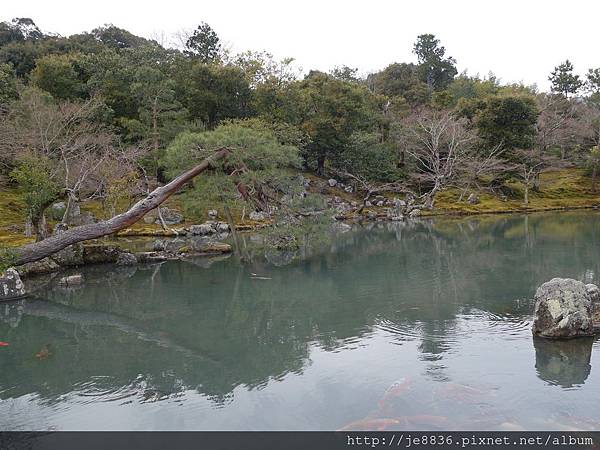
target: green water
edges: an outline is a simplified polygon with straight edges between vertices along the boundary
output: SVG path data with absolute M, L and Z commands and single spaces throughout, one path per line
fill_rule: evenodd
M 132 268 L 98 266 L 83 269 L 86 285 L 68 290 L 47 279 L 35 298 L 0 305 L 0 340 L 10 344 L 0 348 L 0 429 L 117 430 L 323 430 L 378 427 L 379 419 L 390 419 L 388 429 L 600 429 L 600 368 L 593 366 L 600 354 L 600 344 L 588 339 L 565 342 L 534 342 L 530 331 L 533 295 L 537 286 L 555 276 L 572 277 L 587 282 L 600 282 L 600 214 L 588 213 L 443 219 L 410 224 L 386 223 L 341 234 L 318 251 L 288 265 L 275 266 L 263 257 L 241 267 L 233 258 L 208 263 L 201 260 Z

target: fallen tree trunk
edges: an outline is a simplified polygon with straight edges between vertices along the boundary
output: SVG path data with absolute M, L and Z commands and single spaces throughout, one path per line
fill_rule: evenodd
M 115 233 L 134 224 L 150 211 L 156 208 L 188 182 L 203 172 L 210 168 L 211 164 L 225 157 L 230 154 L 230 149 L 222 148 L 190 170 L 182 174 L 166 185 L 158 188 L 153 191 L 127 211 L 112 218 L 104 221 L 72 228 L 38 242 L 21 247 L 15 250 L 15 260 L 10 262 L 16 266 L 40 260 L 53 254 L 71 245 L 79 242 L 98 238 Z

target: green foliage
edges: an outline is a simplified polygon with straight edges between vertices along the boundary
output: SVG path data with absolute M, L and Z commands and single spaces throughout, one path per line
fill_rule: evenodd
M 587 79 L 585 85 L 586 88 L 592 95 L 600 93 L 600 68 L 596 68 L 594 69 L 589 69 L 587 75 Z
M 43 53 L 41 48 L 32 41 L 16 41 L 0 47 L 0 64 L 10 64 L 14 69 L 17 77 L 23 77 L 30 73 L 34 68 L 36 64 L 36 59 L 40 57 Z
M 112 110 L 116 118 L 125 117 L 132 118 L 136 116 L 138 106 L 135 99 L 130 93 L 130 86 L 133 82 L 132 77 L 132 65 L 127 62 L 126 53 L 117 51 L 114 49 L 106 48 L 99 53 L 88 55 L 84 62 L 84 69 L 89 75 L 87 82 L 87 88 L 90 95 L 96 96 L 100 96 L 103 100 Z
M 509 150 L 517 148 L 528 149 L 534 145 L 535 127 L 539 111 L 533 98 L 526 96 L 490 96 L 484 100 L 465 101 L 460 104 L 460 115 L 474 119 L 478 133 L 484 144 L 488 149 L 500 145 Z
M 405 63 L 394 63 L 385 68 L 383 71 L 370 75 L 367 79 L 367 83 L 375 93 L 382 94 L 388 97 L 399 97 L 403 99 L 412 106 L 423 105 L 429 101 L 431 94 L 426 84 L 420 79 L 417 65 Z
M 206 211 L 214 207 L 220 208 L 227 206 L 234 210 L 241 210 L 245 203 L 238 196 L 238 192 L 234 183 L 228 182 L 221 173 L 205 173 L 194 181 L 193 189 L 185 191 L 181 196 L 181 201 L 184 211 L 185 217 L 197 220 L 204 220 L 206 217 Z
M 10 173 L 11 179 L 18 184 L 20 190 L 23 192 L 25 201 L 28 207 L 30 215 L 34 217 L 42 214 L 48 205 L 58 199 L 61 192 L 61 187 L 52 176 L 52 165 L 48 159 L 28 155 L 21 158 L 18 162 L 16 167 Z
M 273 134 L 280 144 L 293 146 L 301 150 L 307 146 L 310 142 L 310 137 L 302 130 L 298 127 L 285 122 L 271 121 L 256 117 L 252 118 L 244 119 L 233 119 L 224 121 L 223 124 L 227 124 L 238 125 L 243 127 Z
M 497 94 L 499 91 L 499 85 L 498 81 L 494 75 L 490 74 L 488 78 L 482 79 L 478 77 L 470 77 L 465 73 L 463 73 L 456 77 L 449 85 L 447 90 L 451 95 L 454 102 L 458 102 L 461 99 L 465 99 L 469 100 L 474 99 L 482 99 Z
M 571 62 L 567 59 L 565 62 L 556 67 L 549 77 L 549 81 L 553 84 L 551 88 L 553 92 L 561 93 L 566 96 L 572 94 L 576 94 L 583 85 L 583 82 L 579 79 L 579 75 L 573 73 L 574 68 Z
M 17 84 L 16 77 L 14 72 L 11 66 L 7 64 L 0 64 L 0 112 L 2 109 L 3 105 L 7 105 L 18 97 Z
M 599 146 L 595 146 L 590 149 L 590 150 L 587 156 L 587 163 L 588 167 L 592 169 L 596 168 L 597 169 L 600 165 L 600 148 Z
M 5 270 L 14 266 L 14 262 L 17 260 L 17 255 L 14 249 L 8 248 L 0 248 L 0 275 L 2 275 Z
M 344 81 L 349 82 L 353 82 L 357 83 L 361 81 L 360 77 L 358 75 L 358 68 L 352 68 L 348 66 L 345 65 L 341 66 L 337 66 L 329 73 L 335 78 Z
M 92 30 L 91 35 L 97 40 L 101 42 L 106 46 L 115 49 L 120 49 L 140 47 L 150 44 L 150 41 L 138 36 L 134 35 L 128 31 L 114 26 L 115 25 L 106 25 Z
M 138 120 L 144 127 L 143 132 L 137 131 L 141 138 L 151 138 L 157 148 L 172 139 L 183 125 L 183 121 L 186 111 L 176 98 L 176 83 L 169 76 L 160 65 L 141 64 L 133 72 L 132 77 L 131 92 L 138 103 Z
M 232 150 L 232 154 L 224 161 L 218 162 L 213 174 L 196 178 L 194 193 L 187 194 L 185 203 L 188 210 L 204 208 L 206 204 L 216 204 L 221 203 L 236 204 L 240 195 L 239 185 L 245 185 L 249 191 L 256 188 L 262 189 L 266 186 L 279 191 L 290 182 L 290 174 L 287 169 L 300 167 L 301 163 L 297 147 L 280 144 L 272 132 L 245 127 L 238 123 L 222 125 L 212 131 L 197 133 L 186 132 L 179 135 L 167 149 L 163 162 L 170 177 L 174 177 L 210 155 L 219 148 L 226 147 Z
M 294 86 L 298 95 L 294 98 L 296 103 L 298 120 L 297 124 L 306 132 L 311 139 L 311 143 L 307 146 L 305 154 L 308 160 L 315 162 L 319 171 L 323 170 L 326 159 L 335 157 L 345 148 L 352 133 L 356 131 L 372 129 L 377 123 L 377 99 L 364 87 L 355 83 L 344 82 L 320 72 L 311 72 L 303 81 Z
M 440 45 L 440 41 L 432 34 L 425 34 L 418 36 L 417 41 L 414 45 L 413 52 L 418 56 L 419 67 L 418 71 L 420 76 L 421 81 L 425 82 L 430 89 L 437 90 L 443 90 L 450 84 L 457 73 L 456 62 L 452 57 L 445 58 L 445 48 Z
M 203 63 L 211 63 L 216 61 L 220 58 L 221 48 L 220 39 L 214 30 L 207 24 L 202 22 L 187 40 L 186 45 L 185 54 L 198 60 Z
M 299 74 L 298 70 L 294 66 L 294 58 L 286 58 L 280 61 L 275 60 L 272 54 L 264 51 L 257 52 L 251 51 L 246 51 L 235 56 L 230 63 L 242 69 L 250 85 L 255 88 L 261 85 L 267 84 L 275 86 L 281 86 L 296 80 Z
M 225 147 L 233 149 L 233 153 L 227 158 L 227 162 L 218 163 L 222 169 L 223 165 L 247 168 L 250 172 L 267 171 L 277 168 L 292 167 L 300 167 L 300 161 L 297 148 L 290 145 L 283 145 L 279 143 L 273 133 L 244 126 L 238 123 L 219 126 L 215 130 L 198 133 L 186 132 L 178 136 L 167 149 L 164 160 L 166 166 L 171 177 L 176 176 L 184 170 L 188 169 L 220 148 Z
M 182 67 L 178 74 L 181 101 L 187 108 L 191 120 L 199 120 L 206 124 L 209 128 L 213 128 L 219 122 L 225 119 L 246 117 L 250 115 L 251 89 L 244 73 L 240 68 L 232 66 L 221 66 L 210 64 L 196 63 L 186 68 Z
M 398 181 L 403 175 L 401 170 L 397 168 L 398 156 L 391 142 L 382 143 L 380 137 L 374 133 L 358 132 L 351 135 L 348 145 L 334 162 L 335 166 L 342 170 L 372 181 L 387 182 Z
M 81 55 L 75 54 L 70 54 L 66 55 L 48 55 L 37 59 L 35 68 L 31 74 L 31 80 L 33 84 L 48 92 L 54 97 L 60 99 L 66 99 L 70 100 L 83 97 L 84 91 L 84 84 L 81 78 Z

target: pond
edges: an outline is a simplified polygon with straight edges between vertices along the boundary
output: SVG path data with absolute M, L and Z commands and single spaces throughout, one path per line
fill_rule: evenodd
M 100 266 L 84 268 L 85 285 L 67 289 L 51 281 L 34 298 L 0 305 L 0 340 L 10 344 L 0 349 L 0 430 L 321 430 L 352 429 L 489 430 L 600 429 L 600 368 L 593 365 L 600 356 L 600 343 L 589 338 L 565 342 L 534 341 L 531 334 L 533 295 L 538 285 L 558 275 L 598 283 L 600 264 L 600 214 L 589 212 L 514 216 L 492 216 L 399 223 L 370 224 L 338 235 L 318 251 L 283 266 L 260 257 L 242 266 L 235 259 L 175 261 L 158 265 L 123 268 Z

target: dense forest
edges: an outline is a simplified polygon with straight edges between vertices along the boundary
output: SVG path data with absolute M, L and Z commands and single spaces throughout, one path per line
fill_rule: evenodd
M 433 34 L 422 34 L 411 45 L 417 62 L 396 62 L 363 78 L 354 67 L 338 67 L 329 72 L 299 70 L 292 59 L 277 60 L 266 51 L 248 51 L 234 55 L 226 49 L 216 32 L 206 23 L 176 36 L 177 45 L 143 38 L 109 24 L 68 38 L 40 30 L 30 18 L 17 18 L 0 24 L 0 188 L 18 190 L 27 205 L 25 232 L 44 240 L 49 232 L 47 222 L 48 208 L 59 200 L 68 204 L 62 216 L 53 219 L 67 223 L 73 210 L 90 201 L 101 202 L 110 217 L 131 206 L 132 202 L 171 180 L 220 148 L 232 153 L 209 174 L 198 178 L 182 199 L 185 210 L 191 216 L 215 204 L 230 205 L 235 215 L 251 210 L 269 212 L 269 205 L 287 195 L 294 198 L 299 171 L 344 181 L 348 193 L 360 194 L 359 214 L 370 201 L 371 194 L 388 192 L 408 196 L 423 208 L 434 208 L 437 194 L 453 189 L 456 203 L 471 201 L 471 192 L 485 192 L 500 198 L 515 198 L 527 205 L 539 186 L 541 173 L 557 168 L 584 171 L 590 193 L 596 192 L 596 176 L 600 160 L 600 68 L 590 68 L 582 79 L 567 59 L 550 72 L 551 92 L 541 92 L 534 86 L 503 84 L 491 73 L 484 78 L 457 72 L 457 63 Z

